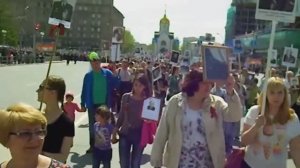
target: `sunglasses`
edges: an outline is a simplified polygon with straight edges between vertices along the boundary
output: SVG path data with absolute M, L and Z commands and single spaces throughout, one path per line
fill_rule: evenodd
M 19 137 L 21 139 L 30 141 L 28 140 L 30 140 L 35 136 L 39 138 L 40 139 L 44 139 L 46 137 L 47 133 L 46 129 L 42 129 L 32 132 L 28 131 L 12 132 L 8 133 L 11 135 L 13 135 Z

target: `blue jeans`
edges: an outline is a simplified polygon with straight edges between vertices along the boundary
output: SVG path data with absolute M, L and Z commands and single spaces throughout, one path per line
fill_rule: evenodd
M 94 147 L 93 152 L 93 168 L 99 168 L 101 163 L 103 164 L 103 168 L 111 168 L 112 153 L 112 149 L 102 150 L 99 149 Z
M 237 131 L 235 130 L 239 129 L 239 122 L 224 122 L 223 124 L 224 134 L 225 144 L 225 148 L 226 156 L 227 156 L 231 153 L 233 144 L 234 144 L 234 140 L 237 135 Z
M 143 152 L 144 148 L 143 149 L 140 145 L 140 138 L 134 137 L 121 136 L 120 138 L 119 145 L 120 168 L 140 168 L 140 165 Z M 132 152 L 131 150 L 132 147 Z

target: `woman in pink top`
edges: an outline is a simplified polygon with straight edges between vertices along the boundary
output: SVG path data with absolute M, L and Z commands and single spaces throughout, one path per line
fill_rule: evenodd
M 72 93 L 68 93 L 65 95 L 66 101 L 66 103 L 65 101 L 63 108 L 64 106 L 64 111 L 70 119 L 74 122 L 75 120 L 75 111 L 81 112 L 85 112 L 85 110 L 80 108 L 79 107 L 77 103 L 73 102 L 74 98 L 74 95 Z

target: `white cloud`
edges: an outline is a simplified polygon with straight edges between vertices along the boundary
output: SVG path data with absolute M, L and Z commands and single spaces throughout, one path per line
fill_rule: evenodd
M 224 29 L 226 21 L 227 10 L 230 6 L 231 0 L 205 0 L 207 1 L 199 0 L 114 0 L 114 4 L 123 14 L 125 18 L 124 23 L 125 28 L 131 31 L 136 40 L 136 41 L 149 44 L 152 40 L 155 31 L 159 31 L 159 20 L 163 17 L 165 9 L 167 9 L 167 16 L 170 20 L 170 31 L 174 33 L 175 37 L 178 37 L 181 41 L 183 37 L 193 36 L 197 37 L 206 33 L 213 33 L 220 42 L 225 36 Z

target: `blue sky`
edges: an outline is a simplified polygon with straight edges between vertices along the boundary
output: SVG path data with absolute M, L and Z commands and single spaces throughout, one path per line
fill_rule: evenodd
M 226 14 L 232 0 L 114 0 L 114 4 L 123 14 L 125 18 L 124 23 L 125 28 L 131 31 L 137 42 L 150 44 L 152 40 L 155 31 L 159 31 L 159 22 L 163 15 L 166 8 L 167 16 L 170 20 L 170 31 L 175 33 L 174 34 L 181 42 L 183 37 L 189 37 L 193 36 L 197 37 L 206 33 L 212 33 L 216 37 L 217 41 L 223 41 L 225 34 L 225 30 L 224 29 L 226 21 Z

